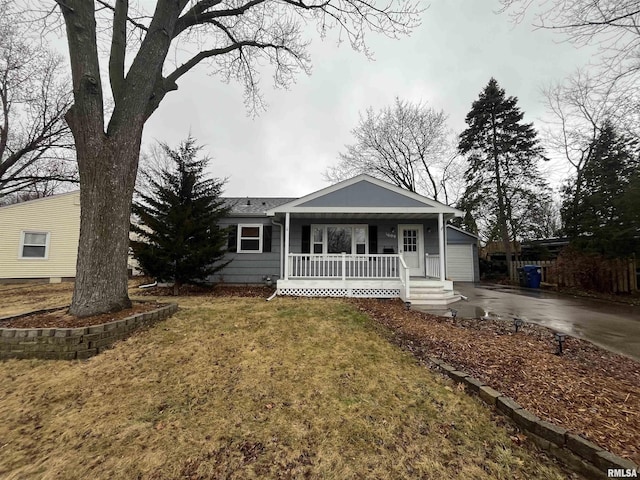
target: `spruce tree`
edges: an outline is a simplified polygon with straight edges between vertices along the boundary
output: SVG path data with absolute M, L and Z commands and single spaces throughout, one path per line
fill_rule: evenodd
M 468 126 L 460 135 L 458 151 L 466 156 L 469 163 L 465 175 L 466 189 L 460 204 L 472 210 L 472 216 L 478 220 L 481 237 L 488 241 L 499 239 L 503 244 L 509 266 L 512 259 L 512 240 L 537 236 L 538 229 L 534 220 L 540 207 L 540 198 L 548 196 L 548 186 L 539 172 L 538 161 L 545 158 L 532 124 L 523 123 L 523 114 L 517 105 L 517 97 L 508 97 L 495 79 L 491 78 L 488 84 L 481 92 L 465 119 Z
M 221 263 L 227 241 L 227 231 L 218 226 L 218 221 L 229 213 L 220 197 L 224 181 L 206 177 L 205 170 L 209 162 L 209 157 L 197 158 L 201 148 L 190 135 L 176 150 L 161 143 L 162 152 L 170 162 L 156 171 L 142 172 L 148 185 L 146 192 L 138 192 L 132 208 L 134 219 L 130 228 L 136 238 L 130 242 L 134 254 L 144 272 L 160 281 L 173 281 L 176 294 L 180 286 L 187 283 L 197 284 L 202 283 L 211 275 L 225 266 L 228 262 Z
M 566 233 L 571 239 L 574 246 L 581 250 L 614 257 L 625 256 L 637 251 L 640 225 L 638 221 L 638 184 L 640 176 L 640 162 L 637 143 L 617 133 L 611 123 L 606 121 L 591 148 L 592 154 L 579 179 L 575 179 L 573 183 L 565 187 L 562 214 Z

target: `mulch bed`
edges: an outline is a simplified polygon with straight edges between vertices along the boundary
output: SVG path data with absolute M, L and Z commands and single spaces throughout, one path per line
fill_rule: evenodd
M 511 322 L 495 320 L 465 319 L 436 316 L 414 310 L 406 311 L 402 301 L 353 300 L 357 308 L 391 330 L 395 342 L 425 361 L 430 356 L 435 356 L 483 381 L 514 400 L 539 417 L 563 426 L 618 455 L 640 464 L 640 364 L 626 357 L 609 352 L 583 340 L 567 337 L 562 356 L 555 355 L 557 344 L 551 330 L 534 324 L 525 324 L 517 334 Z
M 68 307 L 61 308 L 53 311 L 39 312 L 18 316 L 4 320 L 0 320 L 0 328 L 78 328 L 92 326 L 119 320 L 136 314 L 145 312 L 159 308 L 164 305 L 153 302 L 133 302 L 133 307 L 113 313 L 108 313 L 86 317 L 78 317 L 68 314 Z
M 275 288 L 271 287 L 261 286 L 229 285 L 216 284 L 209 286 L 205 285 L 201 286 L 195 285 L 182 285 L 179 289 L 179 296 L 202 296 L 225 297 L 262 297 L 267 298 L 275 292 Z M 149 287 L 151 288 L 139 289 L 129 292 L 136 296 L 165 296 L 169 297 L 174 296 L 174 291 L 173 287 Z

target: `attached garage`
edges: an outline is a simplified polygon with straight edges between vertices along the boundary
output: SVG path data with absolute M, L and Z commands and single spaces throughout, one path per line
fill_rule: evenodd
M 455 282 L 472 282 L 479 281 L 479 266 L 477 244 L 477 236 L 453 226 L 447 225 L 447 254 L 446 277 Z

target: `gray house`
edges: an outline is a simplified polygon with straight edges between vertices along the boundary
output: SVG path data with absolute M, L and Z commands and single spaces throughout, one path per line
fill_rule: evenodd
M 228 283 L 274 283 L 279 295 L 375 297 L 399 298 L 417 304 L 446 304 L 460 299 L 453 291 L 453 281 L 473 281 L 477 279 L 477 237 L 454 227 L 445 228 L 447 220 L 464 215 L 461 211 L 366 175 L 360 175 L 300 198 L 226 198 L 232 213 L 221 224 L 231 226 L 227 257 L 233 261 L 212 280 Z

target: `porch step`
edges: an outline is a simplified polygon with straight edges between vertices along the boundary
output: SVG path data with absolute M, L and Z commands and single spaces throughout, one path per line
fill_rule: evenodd
M 428 305 L 446 305 L 461 300 L 461 296 L 450 290 L 444 290 L 441 284 L 440 286 L 430 285 L 426 286 L 412 282 L 411 285 L 409 301 L 414 305 Z

